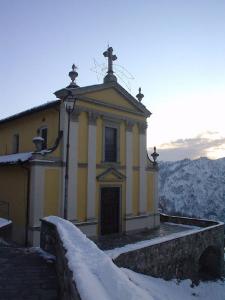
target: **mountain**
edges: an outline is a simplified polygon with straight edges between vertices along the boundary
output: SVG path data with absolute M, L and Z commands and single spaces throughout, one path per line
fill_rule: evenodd
M 211 160 L 207 158 L 202 158 L 194 160 L 184 159 L 184 160 L 173 162 L 159 162 L 159 185 L 160 207 L 164 213 L 176 214 L 188 216 L 218 220 L 225 222 L 225 158 L 215 160 Z

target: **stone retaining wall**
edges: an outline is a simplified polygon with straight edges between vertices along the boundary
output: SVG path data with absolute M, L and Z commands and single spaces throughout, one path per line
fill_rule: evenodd
M 10 241 L 12 236 L 12 223 L 8 224 L 4 226 L 0 227 L 0 238 L 1 238 L 6 241 Z
M 65 300 L 81 300 L 74 280 L 73 279 L 73 275 L 68 265 L 68 261 L 66 255 L 66 251 L 61 240 L 55 225 L 51 223 L 41 219 L 41 238 L 40 245 L 43 250 L 52 254 L 56 257 L 56 269 L 60 291 L 60 299 Z
M 174 217 L 163 215 L 162 220 L 179 224 L 193 225 L 201 227 L 205 227 L 194 233 L 186 232 L 184 236 L 155 244 L 147 247 L 121 254 L 114 261 L 117 266 L 132 269 L 133 271 L 157 277 L 161 277 L 165 279 L 179 278 L 182 279 L 189 278 L 195 281 L 199 281 L 200 267 L 204 270 L 204 267 L 210 267 L 214 268 L 214 263 L 216 267 L 212 272 L 214 272 L 216 277 L 222 276 L 224 271 L 224 250 L 223 246 L 224 227 L 222 223 L 213 222 L 195 219 Z M 211 264 L 212 259 L 216 260 Z M 200 266 L 200 261 L 204 265 Z M 204 261 L 202 258 L 203 254 Z

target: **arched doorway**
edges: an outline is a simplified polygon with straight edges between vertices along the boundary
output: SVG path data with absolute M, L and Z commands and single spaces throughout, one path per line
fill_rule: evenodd
M 199 259 L 199 275 L 200 279 L 204 280 L 208 280 L 213 279 L 220 277 L 220 259 L 221 254 L 219 249 L 213 246 L 210 246 L 206 248 L 202 254 Z

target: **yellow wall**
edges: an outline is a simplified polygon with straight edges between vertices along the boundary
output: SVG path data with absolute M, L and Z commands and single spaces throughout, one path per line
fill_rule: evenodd
M 0 166 L 0 200 L 9 203 L 9 217 L 13 223 L 13 236 L 14 240 L 20 243 L 25 243 L 25 230 L 26 218 L 27 196 L 27 171 L 21 167 L 17 166 Z M 6 218 L 6 216 L 0 208 L 0 217 Z
M 31 114 L 5 123 L 0 125 L 0 155 L 12 154 L 13 148 L 13 138 L 14 134 L 19 134 L 19 152 L 25 152 L 34 151 L 34 145 L 32 141 L 33 137 L 37 136 L 37 129 L 43 126 L 48 126 L 48 147 L 53 146 L 58 135 L 58 125 L 59 113 L 56 109 L 57 107 L 53 108 L 50 108 L 43 111 Z M 59 148 L 54 153 L 55 156 L 59 156 Z
M 20 134 L 20 152 L 33 151 L 34 147 L 32 142 L 32 138 L 37 135 L 37 129 L 42 126 L 48 126 L 48 147 L 53 146 L 58 134 L 58 123 L 59 113 L 55 107 L 44 111 L 29 115 L 13 121 L 0 125 L 0 155 L 8 154 L 12 152 L 12 139 L 14 134 Z M 77 185 L 78 189 L 77 198 L 73 200 L 77 202 L 78 221 L 86 221 L 87 198 L 88 146 L 88 112 L 81 112 L 79 116 L 78 143 L 78 181 Z M 146 121 L 145 117 L 135 113 L 139 111 L 118 93 L 112 89 L 106 89 L 100 92 L 88 93 L 85 96 L 99 100 L 99 104 L 103 101 L 109 104 L 122 106 L 130 111 L 128 112 L 91 103 L 86 102 L 81 100 L 77 100 L 76 105 L 95 110 L 105 113 L 109 113 L 109 116 L 115 116 L 123 118 L 129 118 L 135 121 Z M 59 211 L 60 179 L 60 173 L 58 169 L 51 169 L 49 168 L 45 170 L 44 209 L 44 214 L 47 215 L 53 214 L 58 215 Z M 132 147 L 133 155 L 133 181 L 132 206 L 134 215 L 139 214 L 139 129 L 137 123 L 133 127 L 133 143 Z M 113 175 L 109 175 L 107 182 L 96 182 L 96 218 L 99 218 L 100 195 L 99 190 L 101 185 L 107 185 L 122 186 L 122 223 L 125 215 L 126 197 L 126 182 L 115 181 Z M 97 147 L 96 156 L 96 163 L 101 165 L 103 158 L 103 129 L 104 121 L 102 117 L 98 117 L 96 125 L 97 129 L 96 143 Z M 124 120 L 119 123 L 120 134 L 119 159 L 121 167 L 126 165 L 126 125 Z M 147 179 L 148 211 L 153 212 L 153 173 L 148 172 Z M 24 219 L 25 207 L 23 203 L 18 211 L 18 220 Z M 109 168 L 110 164 L 106 164 L 102 169 L 97 168 L 97 175 Z M 25 190 L 20 189 L 19 200 L 21 202 L 25 194 Z M 18 172 L 14 172 L 16 176 L 12 178 L 15 182 L 19 180 Z M 60 152 L 59 148 L 52 154 L 59 157 Z M 26 183 L 21 183 L 22 176 L 19 181 L 22 187 Z M 121 170 L 124 175 L 126 170 Z M 0 186 L 0 194 L 3 187 Z M 5 189 L 5 196 L 7 194 Z
M 114 89 L 112 88 L 108 88 L 110 89 L 107 89 L 100 91 L 88 93 L 85 94 L 86 97 L 91 97 L 89 98 L 97 99 L 105 103 L 111 104 L 115 104 L 126 108 L 129 109 L 136 111 L 136 107 L 122 96 L 121 94 Z
M 88 155 L 88 113 L 82 112 L 79 116 L 79 135 L 78 158 L 78 163 L 83 164 L 82 167 L 78 168 L 78 219 L 83 222 L 86 218 L 87 194 L 87 171 Z M 86 96 L 95 99 L 101 103 L 101 100 L 110 104 L 122 106 L 126 109 L 133 110 L 133 113 L 122 111 L 112 108 L 106 107 L 92 103 L 87 103 L 81 99 L 76 102 L 76 105 L 104 112 L 109 113 L 118 117 L 125 117 L 140 121 L 145 121 L 146 117 L 135 114 L 138 110 L 118 93 L 112 89 L 103 90 L 103 91 L 84 94 Z M 96 127 L 96 143 L 97 147 L 96 152 L 96 163 L 98 164 L 102 163 L 103 157 L 102 151 L 103 149 L 103 131 L 104 121 L 101 116 L 97 118 Z M 120 139 L 119 152 L 120 158 L 119 156 L 120 165 L 125 166 L 126 164 L 126 126 L 125 121 L 121 121 L 119 127 L 119 135 Z M 133 197 L 132 199 L 133 211 L 134 215 L 139 213 L 139 170 L 135 170 L 133 173 Z M 139 129 L 137 123 L 133 127 L 133 166 L 139 168 Z M 98 218 L 100 196 L 99 193 L 99 183 L 97 183 L 96 196 L 96 218 Z M 125 199 L 126 197 L 125 182 L 122 190 L 123 194 L 122 196 L 123 210 L 125 210 Z M 97 175 L 105 171 L 110 166 L 106 165 L 104 169 L 97 169 Z M 112 183 L 109 177 L 106 184 L 116 183 L 113 179 Z M 118 184 L 122 184 L 119 181 Z
M 46 169 L 45 172 L 45 185 L 44 192 L 45 190 L 44 203 L 44 216 L 55 215 L 59 215 L 59 207 L 60 187 L 60 171 L 59 169 L 55 169 L 51 168 L 53 169 Z

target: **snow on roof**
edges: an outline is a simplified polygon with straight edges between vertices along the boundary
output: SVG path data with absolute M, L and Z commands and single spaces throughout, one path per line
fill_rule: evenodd
M 50 216 L 43 219 L 56 225 L 59 234 L 63 243 L 65 249 L 67 250 L 66 255 L 69 267 L 73 273 L 73 277 L 82 300 L 94 300 L 98 299 L 111 300 L 121 299 L 126 300 L 138 299 L 143 300 L 153 300 L 153 298 L 144 290 L 140 288 L 129 280 L 128 276 L 119 268 L 113 263 L 111 259 L 90 240 L 74 225 L 68 221 L 54 216 Z
M 6 155 L 0 156 L 0 164 L 13 164 L 19 162 L 24 162 L 30 159 L 32 155 L 32 153 L 31 152 L 27 152 L 25 153 L 19 153 L 8 155 Z
M 12 223 L 12 221 L 2 218 L 0 218 L 0 228 L 10 224 Z

